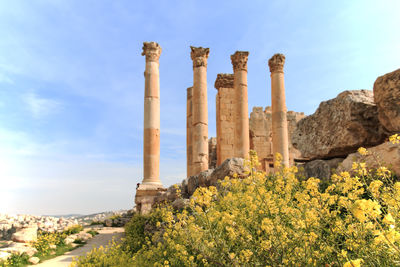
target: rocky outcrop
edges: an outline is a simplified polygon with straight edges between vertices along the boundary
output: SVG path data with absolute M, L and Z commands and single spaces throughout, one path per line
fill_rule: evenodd
M 231 177 L 235 174 L 237 174 L 238 178 L 243 178 L 247 176 L 246 169 L 244 165 L 244 159 L 240 158 L 231 158 L 226 160 L 211 173 L 209 177 L 207 177 L 206 181 L 206 185 L 209 186 L 216 186 L 218 180 L 223 180 L 226 176 Z
M 219 166 L 215 169 L 210 169 L 202 172 L 197 175 L 192 176 L 182 181 L 182 183 L 170 186 L 166 191 L 160 192 L 157 195 L 154 200 L 154 205 L 166 202 L 172 203 L 173 207 L 177 209 L 180 209 L 188 205 L 188 200 L 193 194 L 198 187 L 217 186 L 219 180 L 223 180 L 226 176 L 233 177 L 236 173 L 238 178 L 243 178 L 247 176 L 246 168 L 244 165 L 244 160 L 240 158 L 231 158 L 226 160 Z M 180 193 L 178 194 L 179 189 Z
M 380 166 L 379 163 L 383 166 L 387 167 L 396 174 L 400 177 L 400 144 L 393 144 L 389 142 L 386 142 L 382 144 L 374 147 L 368 148 L 368 155 L 363 156 L 358 153 L 353 153 L 348 156 L 339 166 L 337 170 L 338 172 L 347 171 L 351 172 L 353 162 L 361 161 L 366 163 L 369 168 L 377 168 Z
M 303 157 L 314 159 L 323 159 L 337 157 L 345 157 L 349 154 L 354 152 L 361 146 L 370 147 L 382 143 L 387 135 L 379 122 L 377 107 L 373 100 L 373 95 L 372 91 L 366 90 L 356 90 L 352 91 L 345 91 L 341 93 L 335 98 L 321 103 L 315 113 L 302 119 L 297 123 L 297 127 L 292 136 L 292 142 L 295 147 L 301 151 Z
M 374 99 L 377 106 L 379 115 L 378 116 L 380 123 L 389 131 L 395 133 L 400 131 L 400 69 L 397 70 L 379 77 L 377 79 L 374 84 L 373 90 L 374 94 Z
M 30 226 L 22 228 L 16 231 L 11 237 L 12 241 L 17 242 L 27 243 L 36 241 L 37 239 L 37 233 L 38 227 L 34 225 L 32 226 Z
M 214 170 L 213 169 L 209 169 L 200 173 L 197 175 L 187 178 L 187 192 L 190 197 L 195 191 L 198 187 L 207 185 L 207 178 L 211 175 Z

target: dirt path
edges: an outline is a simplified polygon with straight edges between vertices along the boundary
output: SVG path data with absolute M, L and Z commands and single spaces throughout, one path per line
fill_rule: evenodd
M 66 253 L 65 254 L 36 265 L 42 267 L 67 267 L 71 264 L 73 257 L 80 256 L 85 254 L 93 249 L 93 247 L 98 247 L 107 245 L 109 241 L 111 241 L 113 237 L 118 240 L 123 236 L 124 232 L 124 228 L 107 228 L 107 227 L 100 230 L 96 230 L 100 233 L 93 238 L 88 241 L 85 245 L 81 247 Z

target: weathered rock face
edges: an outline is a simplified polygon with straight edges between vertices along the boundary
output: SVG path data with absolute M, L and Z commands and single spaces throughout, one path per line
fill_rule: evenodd
M 27 243 L 32 242 L 37 240 L 37 233 L 38 227 L 36 226 L 31 226 L 17 230 L 12 236 L 12 240 L 15 242 L 20 242 Z
M 374 84 L 373 90 L 374 94 L 374 99 L 378 109 L 378 117 L 380 122 L 388 131 L 393 132 L 400 132 L 400 69 L 397 70 L 379 77 L 377 79 Z
M 337 172 L 348 171 L 350 172 L 352 169 L 352 163 L 355 161 L 361 160 L 366 163 L 369 168 L 375 168 L 379 167 L 377 160 L 382 164 L 380 165 L 387 167 L 396 174 L 400 177 L 400 144 L 393 144 L 389 142 L 385 142 L 383 144 L 373 147 L 368 148 L 368 153 L 366 156 L 362 156 L 358 153 L 353 153 L 348 156 L 338 167 Z
M 382 143 L 387 135 L 379 122 L 377 108 L 373 100 L 373 95 L 372 91 L 366 90 L 355 90 L 353 91 L 345 91 L 341 93 L 335 98 L 321 103 L 315 113 L 299 121 L 296 128 L 292 136 L 292 142 L 295 147 L 300 150 L 303 156 L 313 159 L 320 159 L 336 157 L 344 157 L 351 153 L 355 152 L 360 146 L 369 147 Z
M 197 175 L 189 177 L 187 180 L 188 185 L 187 187 L 188 195 L 191 196 L 199 186 L 206 186 L 206 181 L 207 179 L 213 171 L 214 170 L 210 169 L 205 171 L 204 171 Z
M 226 176 L 233 177 L 234 174 L 237 174 L 239 178 L 245 177 L 246 175 L 246 169 L 244 165 L 244 159 L 240 158 L 231 158 L 226 160 L 211 173 L 206 182 L 208 187 L 209 186 L 213 186 L 217 185 L 217 181 L 219 180 L 223 180 Z
M 330 178 L 333 170 L 337 168 L 339 164 L 340 163 L 345 159 L 343 158 L 333 158 L 335 159 L 325 160 L 314 160 L 306 163 L 304 167 L 304 170 L 306 178 L 314 177 L 319 179 L 322 181 L 329 181 Z

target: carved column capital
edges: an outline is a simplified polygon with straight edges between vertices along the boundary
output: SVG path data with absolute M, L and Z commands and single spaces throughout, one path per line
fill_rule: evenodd
M 247 64 L 249 52 L 245 51 L 237 51 L 232 55 L 231 56 L 231 61 L 233 66 L 233 70 L 236 71 L 246 71 L 247 73 Z
M 234 75 L 232 74 L 218 74 L 214 85 L 216 89 L 225 88 L 233 88 L 234 86 Z
M 283 74 L 283 69 L 285 61 L 285 56 L 282 54 L 275 54 L 269 59 L 268 63 L 270 70 L 271 73 L 276 72 L 282 72 Z
M 158 43 L 154 42 L 144 42 L 143 45 L 143 51 L 141 55 L 144 56 L 146 56 L 146 62 L 150 62 L 151 61 L 155 62 L 159 62 L 159 58 L 162 50 L 160 45 Z
M 197 47 L 190 46 L 191 50 L 191 58 L 193 61 L 193 68 L 201 67 L 202 66 L 207 67 L 207 61 L 209 54 L 209 48 Z

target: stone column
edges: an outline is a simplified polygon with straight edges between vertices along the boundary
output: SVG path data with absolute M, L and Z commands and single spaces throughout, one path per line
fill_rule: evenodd
M 192 103 L 193 87 L 189 87 L 188 89 L 187 87 L 187 129 L 186 133 L 187 147 L 187 177 L 189 177 L 193 175 L 192 164 L 193 166 L 193 140 L 192 119 Z
M 226 159 L 234 157 L 234 143 L 235 121 L 235 104 L 234 76 L 233 74 L 218 74 L 214 85 L 218 92 L 216 96 L 216 111 L 217 115 L 216 119 L 217 131 L 217 166 L 221 165 Z
M 233 66 L 234 74 L 234 78 L 235 102 L 236 109 L 235 116 L 236 123 L 235 124 L 235 157 L 245 158 L 249 156 L 249 149 L 250 145 L 249 136 L 249 124 L 248 103 L 247 80 L 247 64 L 249 52 L 241 51 L 236 51 L 235 54 L 231 55 L 231 59 Z
M 160 141 L 160 101 L 159 97 L 160 95 L 159 72 L 159 59 L 161 52 L 161 47 L 156 42 L 144 42 L 142 55 L 146 55 L 145 84 L 144 109 L 144 150 L 143 148 L 144 175 L 142 184 L 149 184 L 162 185 L 159 176 Z
M 200 173 L 200 172 L 208 169 L 208 118 L 207 95 L 207 61 L 209 54 L 209 48 L 195 47 L 191 47 L 191 58 L 193 61 L 193 91 L 192 102 L 193 108 L 192 112 L 193 138 L 193 175 Z
M 144 132 L 143 163 L 143 179 L 142 183 L 137 185 L 135 198 L 136 210 L 142 214 L 150 213 L 154 199 L 158 192 L 165 191 L 159 178 L 160 141 L 160 106 L 159 63 L 159 59 L 161 52 L 161 48 L 158 43 L 152 42 L 144 42 L 142 55 L 146 56 L 146 66 L 144 74 L 145 78 L 144 112 Z
M 282 54 L 275 54 L 268 62 L 271 74 L 271 78 L 272 122 L 272 138 L 274 158 L 275 158 L 276 153 L 280 153 L 282 156 L 282 164 L 285 166 L 289 166 L 289 153 L 288 136 L 287 113 L 285 98 L 284 75 L 283 69 L 285 61 L 285 56 Z

